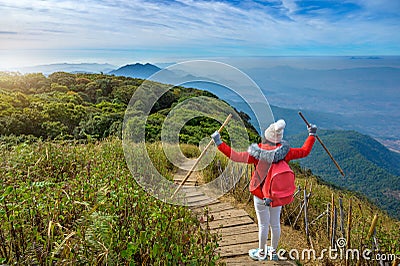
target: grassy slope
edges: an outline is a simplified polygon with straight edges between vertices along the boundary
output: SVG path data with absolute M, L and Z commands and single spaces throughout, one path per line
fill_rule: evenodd
M 1 146 L 0 179 L 0 255 L 0 263 L 25 265 L 40 264 L 44 265 L 73 264 L 103 265 L 108 264 L 128 264 L 176 265 L 180 263 L 188 264 L 195 262 L 206 264 L 216 259 L 213 253 L 216 247 L 216 237 L 202 231 L 198 220 L 186 208 L 167 204 L 157 200 L 143 191 L 127 169 L 120 139 L 114 138 L 82 145 L 74 142 L 42 142 L 24 143 L 10 147 L 8 142 Z M 161 172 L 171 168 L 165 158 L 155 157 Z M 148 146 L 151 154 L 162 155 L 160 145 L 152 144 Z

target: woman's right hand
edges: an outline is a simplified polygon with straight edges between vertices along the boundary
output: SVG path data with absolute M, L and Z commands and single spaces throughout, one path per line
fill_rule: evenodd
M 220 133 L 217 131 L 215 131 L 211 136 L 215 144 L 218 146 L 223 143 L 222 142 L 222 141 L 220 137 Z

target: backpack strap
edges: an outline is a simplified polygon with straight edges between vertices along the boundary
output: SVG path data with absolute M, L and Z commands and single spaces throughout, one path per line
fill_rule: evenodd
M 262 187 L 262 190 L 264 198 L 264 203 L 266 206 L 270 206 L 270 203 L 273 201 L 271 195 L 271 187 L 272 173 L 271 169 L 274 167 L 275 163 L 274 163 L 272 164 L 271 164 L 269 169 L 268 172 L 267 176 L 264 182 L 265 182 Z M 265 188 L 264 190 L 264 186 L 266 186 Z

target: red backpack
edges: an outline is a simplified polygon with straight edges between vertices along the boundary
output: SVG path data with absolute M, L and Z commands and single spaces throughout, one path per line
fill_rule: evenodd
M 264 197 L 273 200 L 270 204 L 271 207 L 282 206 L 288 204 L 292 202 L 294 198 L 293 196 L 296 189 L 295 182 L 295 174 L 289 166 L 287 162 L 283 160 L 279 161 L 279 162 L 271 164 L 270 168 L 267 175 L 266 179 L 262 187 L 262 193 Z

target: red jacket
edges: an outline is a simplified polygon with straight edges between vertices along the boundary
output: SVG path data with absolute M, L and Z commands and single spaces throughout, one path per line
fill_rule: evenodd
M 229 146 L 225 143 L 223 143 L 217 147 L 221 152 L 232 160 L 232 161 L 246 163 L 255 165 L 255 170 L 252 175 L 253 180 L 257 172 L 258 176 L 262 176 L 265 178 L 268 172 L 269 164 L 265 163 L 259 163 L 260 161 L 254 157 L 250 155 L 247 151 L 243 152 L 238 152 L 234 150 Z M 291 160 L 303 158 L 309 155 L 315 142 L 315 136 L 308 136 L 301 148 L 290 148 L 287 154 L 284 159 L 287 162 L 291 161 Z M 250 191 L 256 196 L 262 199 L 263 197 L 261 188 L 261 184 L 257 184 L 255 188 L 250 188 Z M 261 149 L 270 150 L 277 148 L 280 144 L 276 146 L 272 146 L 267 144 L 261 144 L 260 142 L 259 146 Z

